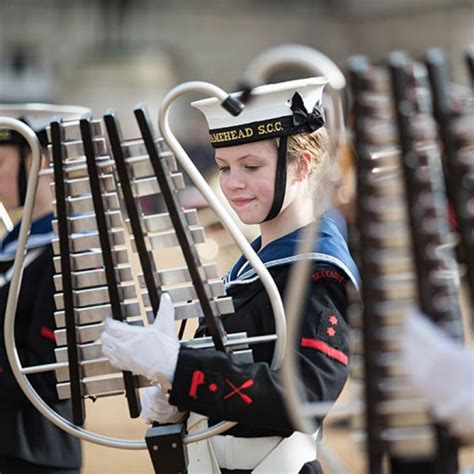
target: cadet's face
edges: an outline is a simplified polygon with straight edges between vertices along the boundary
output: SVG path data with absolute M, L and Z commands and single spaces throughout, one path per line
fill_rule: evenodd
M 273 141 L 263 141 L 229 147 L 220 148 L 216 150 L 216 161 L 219 169 L 220 185 L 226 198 L 244 224 L 256 224 L 262 222 L 269 213 L 273 200 L 277 158 L 277 150 Z
M 18 179 L 19 162 L 18 149 L 16 146 L 8 145 L 0 145 L 0 200 L 8 211 L 17 207 L 18 207 L 18 189 L 17 185 Z

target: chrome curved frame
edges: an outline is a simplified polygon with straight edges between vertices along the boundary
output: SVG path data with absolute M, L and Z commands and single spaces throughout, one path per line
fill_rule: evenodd
M 211 97 L 215 97 L 223 102 L 227 99 L 228 95 L 224 90 L 210 83 L 196 81 L 192 81 L 175 86 L 163 99 L 159 112 L 159 127 L 163 138 L 189 177 L 207 201 L 249 262 L 259 276 L 269 296 L 275 319 L 275 328 L 277 336 L 271 367 L 274 371 L 279 369 L 284 357 L 286 345 L 286 322 L 283 304 L 277 287 L 272 277 L 239 228 L 233 217 L 226 210 L 182 147 L 172 132 L 169 123 L 169 115 L 172 104 L 179 97 L 189 93 L 202 93 Z M 185 437 L 186 442 L 194 442 L 226 431 L 238 423 L 225 421 L 205 430 Z
M 272 74 L 285 68 L 296 67 L 307 70 L 312 75 L 324 75 L 328 80 L 327 88 L 331 98 L 333 110 L 333 115 L 329 122 L 332 152 L 337 163 L 338 151 L 345 142 L 345 130 L 342 104 L 340 94 L 346 85 L 346 81 L 342 73 L 335 63 L 322 53 L 310 47 L 296 44 L 286 44 L 265 50 L 249 64 L 244 72 L 243 81 L 249 88 L 265 83 Z M 297 339 L 304 295 L 307 288 L 308 275 L 311 267 L 311 260 L 302 259 L 296 262 L 291 272 L 287 292 L 289 296 L 285 306 L 285 311 L 287 316 L 288 342 L 281 370 L 282 381 L 284 388 L 284 397 L 289 416 L 295 428 L 299 431 L 311 434 L 316 431 L 317 425 L 312 421 L 313 417 L 326 415 L 332 408 L 333 402 L 307 402 L 302 400 L 297 388 L 296 380 L 299 373 L 296 361 L 294 345 Z M 319 230 L 318 219 L 315 223 L 306 228 L 303 238 L 303 244 L 297 251 L 302 254 L 310 253 Z M 349 403 L 336 408 L 338 414 L 357 411 L 362 407 L 356 403 Z M 332 196 L 332 174 L 331 172 L 327 199 Z

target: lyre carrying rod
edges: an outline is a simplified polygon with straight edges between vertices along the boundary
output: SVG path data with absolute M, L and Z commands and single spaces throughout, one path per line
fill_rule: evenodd
M 152 255 L 148 252 L 143 231 L 141 226 L 138 206 L 134 197 L 128 173 L 122 144 L 123 138 L 119 121 L 114 110 L 109 109 L 104 116 L 104 120 L 110 144 L 113 157 L 115 161 L 117 173 L 120 181 L 123 196 L 133 235 L 151 306 L 154 316 L 158 312 L 160 301 L 161 289 L 156 285 L 155 278 L 157 272 Z
M 71 384 L 71 400 L 74 425 L 83 426 L 85 419 L 85 406 L 81 388 L 82 373 L 79 363 L 79 353 L 74 310 L 72 277 L 69 233 L 67 220 L 66 199 L 66 190 L 64 168 L 63 128 L 61 122 L 55 121 L 50 124 L 51 132 L 52 155 L 54 170 L 56 209 L 60 253 L 61 271 L 66 329 L 67 348 L 70 384 Z
M 201 264 L 199 256 L 193 243 L 192 237 L 183 213 L 180 208 L 177 193 L 169 175 L 166 163 L 160 157 L 156 146 L 155 137 L 149 114 L 145 106 L 139 105 L 134 111 L 138 125 L 163 197 L 165 201 L 171 220 L 187 266 L 208 328 L 216 349 L 223 352 L 228 352 L 225 343 L 226 336 L 220 320 L 214 316 L 209 299 L 211 292 L 207 281 L 203 280 L 199 271 Z
M 102 197 L 95 151 L 94 148 L 93 133 L 89 117 L 80 119 L 80 127 L 85 153 L 93 203 L 102 253 L 104 268 L 110 301 L 113 319 L 120 321 L 124 320 L 122 312 L 120 297 L 112 253 L 111 245 Z M 130 415 L 133 419 L 139 417 L 141 410 L 137 379 L 130 371 L 123 371 L 123 376 L 127 401 Z

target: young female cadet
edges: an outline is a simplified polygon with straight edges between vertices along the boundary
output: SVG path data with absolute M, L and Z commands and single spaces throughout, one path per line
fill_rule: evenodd
M 80 472 L 81 462 L 81 450 L 79 440 L 54 426 L 36 410 L 20 389 L 10 368 L 5 350 L 3 329 L 5 310 L 19 234 L 20 222 L 0 241 L 0 465 L 0 473 L 5 474 L 27 473 L 38 474 L 71 474 Z M 55 308 L 54 297 L 52 236 L 52 197 L 48 175 L 39 178 L 33 213 L 33 220 L 27 247 L 24 274 L 18 302 L 15 325 L 16 342 L 22 364 L 28 366 L 44 364 L 54 362 L 54 314 Z M 0 129 L 0 200 L 9 212 L 24 205 L 28 171 L 31 165 L 31 150 L 21 135 L 9 129 Z M 68 401 L 58 401 L 54 373 L 42 373 L 30 377 L 31 382 L 42 398 L 57 412 L 66 417 L 70 417 L 70 407 Z M 42 145 L 46 151 L 46 130 L 36 130 Z M 45 125 L 53 112 L 43 113 L 35 110 L 36 121 L 39 113 Z M 10 107 L 7 115 L 13 115 Z M 0 109 L 0 115 L 7 114 Z
M 251 244 L 272 275 L 280 291 L 284 296 L 292 262 L 304 258 L 313 260 L 312 272 L 308 277 L 309 288 L 297 352 L 305 392 L 309 401 L 334 401 L 342 390 L 348 374 L 348 338 L 346 285 L 350 281 L 357 285 L 358 273 L 344 240 L 332 220 L 322 215 L 319 240 L 310 254 L 298 255 L 297 250 L 305 227 L 314 221 L 318 203 L 322 202 L 329 164 L 328 135 L 325 129 L 321 103 L 324 78 L 314 78 L 258 87 L 254 90 L 252 99 L 239 116 L 231 118 L 215 99 L 208 99 L 191 104 L 206 115 L 210 130 L 210 140 L 215 149 L 222 191 L 239 218 L 246 224 L 260 224 L 261 236 Z M 210 425 L 222 420 L 238 421 L 238 425 L 221 436 L 213 437 L 209 444 L 221 472 L 318 472 L 314 448 L 309 452 L 300 451 L 283 402 L 282 387 L 278 372 L 270 369 L 274 343 L 253 345 L 254 364 L 236 364 L 228 355 L 216 351 L 180 348 L 174 331 L 172 303 L 165 297 L 154 325 L 147 328 L 131 327 L 109 319 L 102 339 L 104 352 L 115 366 L 144 375 L 154 381 L 162 373 L 173 383 L 168 400 L 156 386 L 146 390 L 143 402 L 145 419 L 163 422 L 174 421 L 179 414 L 176 406 L 208 416 Z M 275 330 L 269 299 L 257 275 L 242 256 L 224 278 L 227 294 L 233 297 L 235 313 L 221 317 L 227 333 L 246 331 L 248 336 L 272 334 Z M 197 337 L 208 334 L 203 323 L 197 331 Z M 195 467 L 190 463 L 190 472 L 206 472 Z

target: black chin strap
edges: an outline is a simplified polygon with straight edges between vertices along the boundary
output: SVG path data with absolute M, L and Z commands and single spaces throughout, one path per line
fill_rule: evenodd
M 288 137 L 286 135 L 281 137 L 278 152 L 278 157 L 276 171 L 274 196 L 272 206 L 266 218 L 261 222 L 265 222 L 273 219 L 280 213 L 284 200 L 286 188 L 287 170 L 287 141 Z
M 20 150 L 18 176 L 18 191 L 19 207 L 23 207 L 25 202 L 27 185 L 27 179 L 25 161 L 26 156 L 25 155 L 25 149 L 21 145 Z

